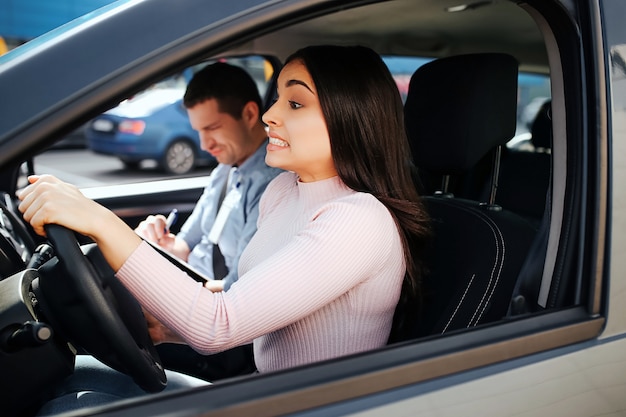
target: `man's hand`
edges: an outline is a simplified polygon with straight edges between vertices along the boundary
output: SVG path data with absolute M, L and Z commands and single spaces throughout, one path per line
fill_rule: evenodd
M 175 235 L 166 230 L 166 217 L 160 214 L 149 216 L 139 224 L 135 230 L 136 233 L 143 238 L 155 244 L 169 252 L 173 252 L 175 244 Z
M 204 287 L 208 289 L 212 292 L 219 292 L 223 291 L 224 287 L 224 282 L 221 280 L 208 280 L 204 285 Z

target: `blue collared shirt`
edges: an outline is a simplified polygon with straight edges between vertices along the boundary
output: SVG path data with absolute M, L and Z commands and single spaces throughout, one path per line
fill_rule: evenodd
M 239 189 L 241 197 L 229 215 L 218 242 L 229 272 L 224 279 L 224 290 L 228 289 L 238 278 L 237 266 L 242 252 L 256 231 L 260 198 L 269 182 L 283 170 L 272 168 L 265 164 L 266 141 L 262 146 L 240 166 L 236 170 L 235 178 L 230 179 Z M 210 183 L 205 189 L 190 216 L 183 225 L 177 236 L 185 241 L 191 250 L 188 259 L 189 264 L 207 276 L 213 278 L 212 244 L 209 239 L 209 235 L 218 211 L 217 206 L 222 188 L 229 175 L 232 167 L 229 165 L 219 164 L 212 172 L 209 178 Z

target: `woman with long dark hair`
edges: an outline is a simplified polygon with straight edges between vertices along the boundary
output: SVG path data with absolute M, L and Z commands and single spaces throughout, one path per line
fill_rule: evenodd
M 418 318 L 420 307 L 420 280 L 423 270 L 421 254 L 428 231 L 426 215 L 422 207 L 410 173 L 410 152 L 403 121 L 403 107 L 395 82 L 381 58 L 372 50 L 364 47 L 312 46 L 300 50 L 289 57 L 286 62 L 303 62 L 317 89 L 317 94 L 328 131 L 333 162 L 339 177 L 344 184 L 355 191 L 371 194 L 387 207 L 400 231 L 406 266 L 406 271 L 400 304 L 403 317 L 397 319 L 410 319 L 403 323 L 397 322 L 390 337 L 391 342 L 410 335 L 409 325 Z M 271 129 L 271 122 L 267 113 L 264 119 Z
M 258 229 L 238 263 L 240 279 L 225 293 L 212 293 L 165 260 L 110 211 L 83 196 L 76 188 L 49 176 L 31 177 L 31 184 L 20 193 L 20 209 L 37 232 L 43 235 L 45 223 L 60 224 L 94 239 L 121 281 L 156 320 L 151 320 L 151 334 L 155 342 L 183 341 L 202 353 L 215 353 L 254 340 L 255 359 L 259 372 L 272 371 L 378 348 L 387 344 L 392 328 L 394 313 L 401 298 L 410 308 L 419 305 L 420 251 L 427 234 L 427 219 L 410 177 L 410 154 L 404 130 L 402 104 L 398 90 L 385 64 L 375 52 L 365 47 L 310 46 L 290 56 L 278 77 L 277 100 L 262 118 L 268 127 L 267 164 L 288 171 L 272 180 L 261 200 Z

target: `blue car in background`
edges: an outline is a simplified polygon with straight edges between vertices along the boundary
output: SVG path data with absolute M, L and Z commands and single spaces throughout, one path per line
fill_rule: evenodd
M 116 107 L 95 118 L 87 125 L 85 133 L 87 138 L 88 147 L 94 152 L 118 157 L 124 164 L 127 169 L 138 169 L 142 160 L 155 160 L 160 168 L 168 173 L 180 175 L 188 173 L 197 166 L 216 164 L 215 159 L 208 152 L 201 150 L 198 133 L 192 129 L 185 109 L 181 103 L 185 87 L 177 86 L 175 87 L 161 87 L 149 89 L 121 103 Z

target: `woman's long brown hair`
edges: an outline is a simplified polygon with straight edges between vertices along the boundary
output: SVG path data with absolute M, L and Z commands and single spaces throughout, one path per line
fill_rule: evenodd
M 287 61 L 300 60 L 309 72 L 316 87 L 330 137 L 331 150 L 335 166 L 342 181 L 353 190 L 372 194 L 389 210 L 400 231 L 406 264 L 406 273 L 389 341 L 393 342 L 410 337 L 421 308 L 420 284 L 424 268 L 421 256 L 429 233 L 428 217 L 413 182 L 411 174 L 412 161 L 404 123 L 403 105 L 396 83 L 380 56 L 370 49 L 360 46 L 338 46 L 322 45 L 303 48 L 289 57 Z

